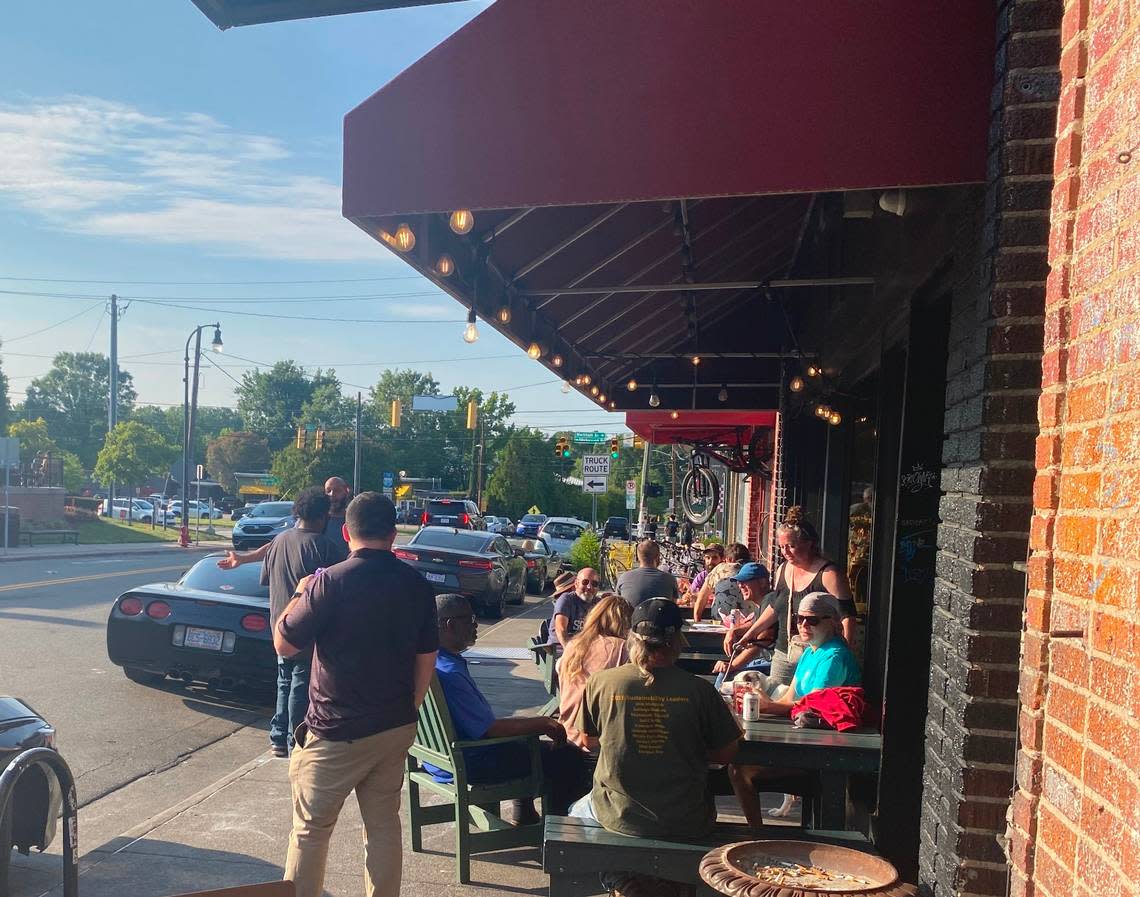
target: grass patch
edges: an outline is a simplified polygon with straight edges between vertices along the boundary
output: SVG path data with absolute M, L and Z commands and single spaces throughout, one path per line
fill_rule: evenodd
M 123 522 L 102 519 L 76 521 L 71 528 L 79 530 L 79 544 L 99 544 L 151 543 L 169 541 L 177 541 L 179 537 L 179 529 L 175 526 L 168 526 L 165 530 L 160 526 L 152 528 L 149 524 L 137 523 L 130 525 Z

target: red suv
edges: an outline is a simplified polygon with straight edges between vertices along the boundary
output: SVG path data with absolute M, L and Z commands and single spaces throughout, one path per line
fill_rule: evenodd
M 428 501 L 422 514 L 421 526 L 440 526 L 474 530 L 486 530 L 486 524 L 482 515 L 474 502 L 460 499 L 437 499 Z

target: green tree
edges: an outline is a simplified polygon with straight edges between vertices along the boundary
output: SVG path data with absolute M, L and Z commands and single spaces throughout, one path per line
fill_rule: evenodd
M 0 363 L 0 432 L 4 432 L 9 423 L 12 418 L 10 402 L 8 394 L 9 381 L 2 368 L 2 363 Z
M 165 441 L 158 431 L 136 421 L 126 421 L 119 424 L 107 435 L 104 446 L 98 454 L 93 476 L 98 482 L 137 486 L 149 477 L 165 470 L 178 453 L 178 448 Z
M 535 430 L 523 428 L 509 434 L 497 459 L 497 464 L 488 481 L 486 491 L 488 508 L 496 513 L 504 514 L 516 519 L 534 504 L 548 514 L 556 513 L 564 508 L 568 488 L 561 482 L 559 466 L 554 454 L 554 441 Z
M 245 429 L 267 437 L 271 450 L 278 451 L 293 441 L 296 426 L 310 421 L 338 428 L 344 425 L 346 402 L 340 395 L 340 384 L 333 370 L 317 371 L 311 377 L 292 360 L 278 361 L 267 371 L 259 370 L 243 374 L 242 382 L 235 390 L 238 400 L 238 407 Z M 326 413 L 331 420 L 322 420 Z
M 354 463 L 354 437 L 346 433 L 329 433 L 320 451 L 314 448 L 311 439 L 305 448 L 299 449 L 293 444 L 273 454 L 270 472 L 280 480 L 281 494 L 285 497 L 294 497 L 305 488 L 323 484 L 329 477 L 338 476 L 351 483 Z M 357 491 L 381 490 L 383 472 L 395 470 L 390 448 L 373 438 L 364 435 L 361 444 L 361 480 Z
M 63 464 L 63 485 L 68 492 L 75 493 L 82 489 L 86 481 L 86 473 L 79 459 L 74 453 L 63 450 L 49 435 L 47 424 L 41 417 L 35 420 L 16 420 L 7 426 L 7 435 L 20 440 L 21 461 L 30 461 L 42 453 L 61 459 Z
M 233 409 L 224 407 L 200 406 L 196 410 L 195 435 L 193 457 L 200 460 L 206 457 L 208 444 L 226 431 L 238 431 L 244 429 L 241 415 Z M 160 433 L 167 442 L 181 448 L 184 430 L 184 410 L 182 405 L 163 408 L 149 405 L 135 407 L 126 419 L 135 420 L 153 428 Z
M 94 465 L 107 432 L 107 399 L 109 390 L 108 359 L 99 353 L 60 352 L 54 357 L 52 367 L 47 374 L 32 381 L 27 388 L 23 414 L 30 419 L 44 418 L 51 435 L 62 449 L 74 452 L 85 466 Z M 118 405 L 124 419 L 128 419 L 136 395 L 130 374 L 120 369 Z
M 248 432 L 229 432 L 219 436 L 208 444 L 206 452 L 206 466 L 212 477 L 228 491 L 236 492 L 237 484 L 234 476 L 234 472 L 262 472 L 268 470 L 271 460 L 267 439 L 263 436 Z

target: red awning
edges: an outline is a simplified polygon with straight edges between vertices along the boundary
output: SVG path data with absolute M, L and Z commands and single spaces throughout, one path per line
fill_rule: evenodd
M 969 183 L 984 180 L 993 47 L 993 4 L 985 0 L 916 4 L 914 0 L 763 2 L 754 0 L 500 0 L 345 117 L 344 214 L 353 220 L 466 208 L 473 210 Z
M 655 410 L 651 411 L 630 411 L 626 413 L 626 424 L 632 431 L 652 444 L 697 443 L 732 446 L 740 443 L 747 446 L 755 429 L 774 428 L 777 412 L 770 410 L 703 411 L 676 411 Z

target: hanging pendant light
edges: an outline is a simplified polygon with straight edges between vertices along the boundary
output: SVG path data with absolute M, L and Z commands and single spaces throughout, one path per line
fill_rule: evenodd
M 475 342 L 479 339 L 479 335 L 476 324 L 476 314 L 474 308 L 471 308 L 468 313 L 466 326 L 463 335 L 464 341 L 470 344 Z
M 563 356 L 559 354 L 552 355 L 551 362 L 552 366 L 556 368 L 560 368 L 564 362 Z
M 511 310 L 509 304 L 504 303 L 498 310 L 497 315 L 498 318 L 501 323 L 506 324 L 510 323 L 512 316 Z
M 638 383 L 636 379 L 632 378 L 627 382 L 626 387 L 628 391 L 632 392 L 636 391 L 638 387 Z
M 797 375 L 792 377 L 789 383 L 789 389 L 793 392 L 801 392 L 804 388 L 805 384 L 804 380 L 801 376 Z
M 398 227 L 394 235 L 394 246 L 401 252 L 408 253 L 416 246 L 416 237 L 409 225 L 405 223 L 401 223 Z
M 570 393 L 571 389 L 571 385 L 569 381 L 564 381 L 561 387 L 561 391 L 564 395 Z
M 472 230 L 474 223 L 474 216 L 470 210 L 460 209 L 452 212 L 449 218 L 449 226 L 452 231 L 459 235 L 466 235 Z
M 542 353 L 540 345 L 536 341 L 532 341 L 527 348 L 527 356 L 533 360 L 537 360 L 541 357 Z
M 455 263 L 452 257 L 448 254 L 444 253 L 439 256 L 434 267 L 437 274 L 443 277 L 448 277 L 455 271 Z
M 723 384 L 717 395 L 718 402 L 724 403 L 728 401 L 728 395 L 727 384 Z

